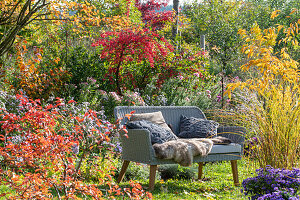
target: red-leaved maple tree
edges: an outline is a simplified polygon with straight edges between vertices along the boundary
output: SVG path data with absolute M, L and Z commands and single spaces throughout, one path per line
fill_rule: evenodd
M 163 28 L 166 23 L 174 20 L 174 15 L 173 11 L 164 11 L 158 12 L 161 8 L 167 5 L 168 5 L 169 0 L 159 0 L 161 1 L 154 0 L 150 0 L 146 1 L 136 0 L 135 4 L 136 6 L 142 14 L 142 19 L 144 23 L 148 26 L 153 28 L 154 30 L 158 30 Z
M 99 40 L 92 44 L 92 46 L 100 48 L 101 53 L 100 57 L 110 63 L 107 76 L 108 76 L 112 84 L 116 84 L 116 89 L 119 94 L 122 94 L 122 89 L 130 87 L 137 88 L 143 88 L 146 84 L 150 82 L 153 75 L 159 73 L 164 66 L 164 62 L 173 49 L 172 45 L 168 43 L 164 37 L 160 37 L 156 32 L 146 28 L 141 28 L 137 29 L 128 29 L 118 32 L 106 32 L 100 35 Z

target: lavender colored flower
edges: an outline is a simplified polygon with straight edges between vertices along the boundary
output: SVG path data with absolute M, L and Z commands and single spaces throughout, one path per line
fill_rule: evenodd
M 208 94 L 211 94 L 211 91 L 210 90 L 206 90 L 207 95 Z
M 287 170 L 285 169 L 275 169 L 269 166 L 265 167 L 267 168 L 256 169 L 257 176 L 245 179 L 242 184 L 243 188 L 242 191 L 246 195 L 250 195 L 252 200 L 262 200 L 267 199 L 271 200 L 276 199 L 281 199 L 285 200 L 294 199 L 299 199 L 299 195 L 296 195 L 300 188 L 300 169 Z
M 238 81 L 241 81 L 241 79 L 237 76 L 235 77 L 234 78 L 236 82 Z
M 121 102 L 121 97 L 118 96 L 116 92 L 109 92 L 109 95 L 113 97 L 116 101 Z
M 200 76 L 199 73 L 197 73 L 197 72 L 193 74 L 194 76 L 199 77 Z
M 256 143 L 258 142 L 258 138 L 256 137 L 252 137 L 252 139 L 251 140 Z
M 72 151 L 74 154 L 78 154 L 79 152 L 79 145 L 75 143 L 75 144 L 72 145 Z
M 115 146 L 115 150 L 116 152 L 120 152 L 121 154 L 122 150 L 122 147 L 118 141 Z
M 87 80 L 88 81 L 94 84 L 95 82 L 96 84 L 96 79 L 92 78 L 93 77 L 88 77 Z
M 8 138 L 8 141 L 12 142 L 14 144 L 18 144 L 24 141 L 24 138 L 19 135 L 15 135 L 17 136 L 12 136 Z

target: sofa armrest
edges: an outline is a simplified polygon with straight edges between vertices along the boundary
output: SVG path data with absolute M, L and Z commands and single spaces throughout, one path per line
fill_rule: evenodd
M 245 142 L 245 137 L 246 129 L 244 127 L 234 126 L 222 126 L 217 129 L 217 134 L 218 136 L 222 136 L 230 139 L 235 143 L 241 144 L 243 147 L 244 140 Z
M 122 150 L 122 158 L 125 160 L 131 161 L 148 164 L 150 163 L 154 155 L 154 151 L 152 146 L 150 137 L 150 133 L 148 130 L 142 129 L 127 129 L 128 132 L 126 137 L 125 132 L 121 132 L 120 136 L 121 140 Z

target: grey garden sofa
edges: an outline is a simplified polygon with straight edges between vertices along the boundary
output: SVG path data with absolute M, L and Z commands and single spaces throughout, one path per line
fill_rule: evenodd
M 124 176 L 130 161 L 147 164 L 150 165 L 149 190 L 153 190 L 154 188 L 156 171 L 158 165 L 167 164 L 176 164 L 173 160 L 156 159 L 154 150 L 151 143 L 149 130 L 137 129 L 128 129 L 127 138 L 122 133 L 120 134 L 122 149 L 122 155 L 123 163 L 117 182 L 121 182 Z M 229 138 L 235 143 L 227 145 L 214 145 L 210 153 L 206 157 L 195 156 L 193 162 L 199 164 L 198 171 L 198 179 L 201 179 L 203 164 L 204 162 L 225 161 L 231 161 L 234 185 L 239 185 L 237 165 L 237 160 L 241 159 L 243 147 L 245 129 L 241 127 L 233 126 L 229 127 L 218 127 L 218 135 Z M 205 115 L 198 107 L 192 106 L 119 106 L 114 109 L 115 119 L 121 119 L 122 126 L 126 123 L 126 119 L 125 115 L 133 111 L 136 113 L 148 113 L 161 111 L 167 124 L 171 124 L 175 134 L 179 134 L 180 122 L 180 116 L 184 115 L 188 117 L 193 117 L 206 119 Z

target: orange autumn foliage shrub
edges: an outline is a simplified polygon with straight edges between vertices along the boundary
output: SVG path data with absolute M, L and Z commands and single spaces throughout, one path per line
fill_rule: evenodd
M 75 101 L 70 101 L 66 103 L 61 99 L 57 98 L 54 105 L 50 104 L 44 107 L 40 105 L 40 100 L 31 101 L 22 95 L 16 95 L 19 102 L 18 109 L 15 113 L 9 112 L 3 107 L 0 111 L 0 153 L 1 169 L 0 184 L 8 186 L 14 193 L 2 193 L 1 196 L 11 199 L 83 199 L 81 198 L 102 199 L 113 198 L 118 195 L 128 196 L 133 199 L 151 198 L 151 194 L 146 193 L 139 184 L 131 182 L 131 188 L 121 188 L 114 184 L 110 173 L 106 174 L 106 178 L 90 183 L 81 176 L 82 166 L 83 161 L 91 156 L 92 152 L 100 151 L 104 150 L 104 144 L 110 142 L 110 138 L 115 126 L 103 120 L 95 111 L 86 109 L 84 113 L 76 112 Z M 100 187 L 108 186 L 107 192 Z M 115 169 L 111 164 L 111 172 Z
M 17 54 L 17 58 L 15 64 L 17 67 L 15 76 L 17 75 L 12 87 L 17 91 L 21 90 L 32 99 L 42 99 L 46 100 L 52 95 L 57 94 L 63 89 L 65 82 L 69 79 L 70 75 L 67 71 L 61 67 L 49 67 L 46 65 L 52 65 L 56 66 L 60 59 L 58 58 L 54 59 L 49 63 L 43 63 L 43 48 L 35 48 L 31 53 L 26 47 L 26 41 L 22 41 L 16 44 Z

